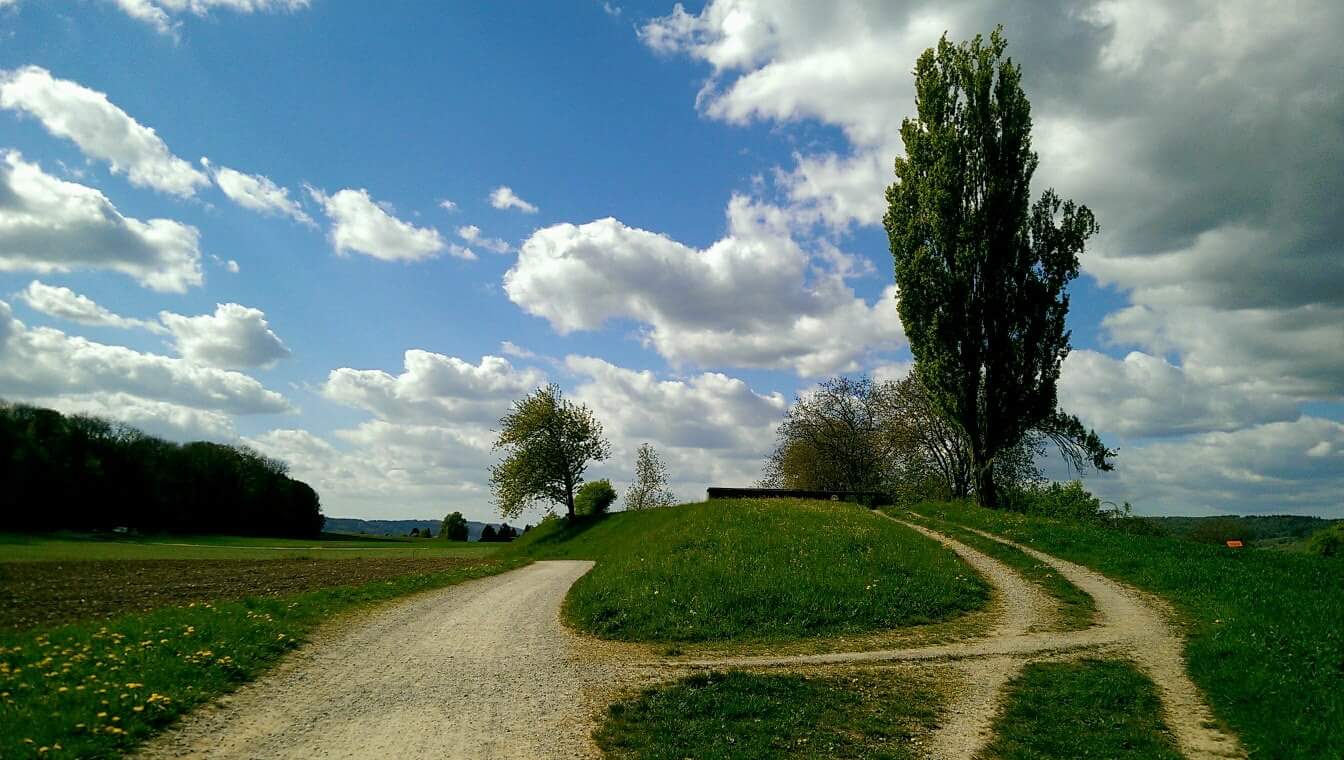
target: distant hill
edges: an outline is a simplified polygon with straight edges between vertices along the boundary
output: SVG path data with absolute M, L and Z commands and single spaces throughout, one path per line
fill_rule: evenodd
M 396 536 L 403 537 L 409 534 L 412 529 L 430 530 L 437 536 L 441 524 L 441 520 L 367 520 L 355 518 L 339 518 L 327 517 L 323 528 L 326 532 L 360 534 L 379 536 Z M 478 541 L 487 523 L 468 520 L 468 541 Z M 488 523 L 497 529 L 503 523 Z M 521 532 L 523 526 L 514 526 Z
M 1264 516 L 1158 517 L 1148 518 L 1161 526 L 1170 536 L 1208 543 L 1222 543 L 1229 539 L 1238 539 L 1263 546 L 1288 545 L 1303 540 L 1322 528 L 1340 521 L 1308 516 L 1282 515 Z

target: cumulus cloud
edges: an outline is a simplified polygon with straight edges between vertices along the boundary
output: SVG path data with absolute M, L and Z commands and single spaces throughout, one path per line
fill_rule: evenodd
M 291 412 L 290 403 L 280 394 L 265 388 L 261 383 L 245 374 L 197 365 L 183 359 L 139 352 L 125 347 L 102 344 L 49 328 L 30 328 L 15 318 L 8 303 L 0 301 L 0 396 L 13 399 L 47 398 L 89 394 L 126 394 L 144 400 L 227 414 L 262 414 Z
M 1102 432 L 1137 437 L 1166 436 L 1214 431 L 1231 431 L 1262 423 L 1298 419 L 1297 402 L 1281 395 L 1251 394 L 1239 388 L 1202 382 L 1162 358 L 1139 352 L 1131 352 L 1122 359 L 1116 359 L 1095 351 L 1079 350 L 1071 353 L 1063 364 L 1059 385 L 1060 402 L 1064 408 L 1076 412 L 1089 425 Z
M 258 12 L 299 11 L 310 6 L 312 0 L 113 0 L 116 6 L 131 18 L 149 25 L 161 34 L 174 35 L 180 22 L 174 20 L 176 16 L 188 12 L 200 17 L 206 16 L 215 9 L 219 9 L 247 14 Z
M 107 269 L 128 274 L 147 287 L 160 291 L 181 292 L 202 283 L 198 230 L 194 227 L 165 219 L 140 220 L 123 216 L 99 190 L 48 175 L 37 164 L 26 162 L 18 152 L 9 151 L 0 162 L 0 271 L 64 272 L 79 269 Z
M 501 239 L 488 237 L 481 234 L 480 228 L 474 225 L 464 225 L 457 229 L 458 236 L 469 244 L 483 248 L 492 252 L 501 254 L 508 253 L 512 247 L 505 241 Z
M 1339 495 L 1344 489 L 1344 423 L 1306 415 L 1294 421 L 1274 422 L 1233 431 L 1207 433 L 1124 450 L 1115 472 L 1089 479 L 1089 487 L 1105 498 L 1132 501 L 1140 511 L 1148 514 L 1241 513 L 1281 514 L 1297 513 L 1344 517 L 1344 508 Z
M 304 224 L 313 225 L 313 221 L 296 200 L 289 197 L 289 189 L 277 185 L 266 176 L 246 174 L 230 168 L 213 166 L 205 157 L 200 162 L 206 167 L 215 183 L 225 195 L 241 207 L 266 215 L 286 216 Z
M 491 206 L 499 210 L 516 209 L 524 213 L 532 214 L 538 212 L 538 207 L 518 197 L 509 186 L 500 186 L 491 192 L 489 199 Z
M 494 423 L 513 401 L 547 382 L 544 373 L 534 369 L 517 369 L 503 357 L 485 356 L 476 364 L 454 357 L 416 349 L 405 351 L 403 372 L 396 376 L 381 370 L 361 370 L 342 368 L 331 371 L 321 391 L 327 399 L 372 413 L 381 419 L 398 423 L 429 422 L 452 424 L 463 422 Z
M 365 189 L 344 189 L 330 195 L 309 186 L 308 191 L 314 201 L 318 203 L 331 221 L 330 240 L 338 253 L 357 252 L 387 261 L 419 261 L 434 257 L 446 249 L 451 255 L 470 260 L 477 258 L 470 250 L 446 243 L 439 231 L 433 228 L 420 228 L 395 217 L 387 207 L 374 201 Z
M 64 287 L 48 285 L 34 279 L 17 297 L 34 310 L 56 318 L 92 326 L 143 329 L 158 333 L 167 332 L 163 326 L 155 322 L 120 316 L 101 306 L 91 299 Z
M 108 99 L 106 95 L 72 81 L 55 78 L 45 69 L 34 65 L 0 73 L 0 107 L 24 112 L 38 119 L 52 135 L 72 140 L 86 156 L 107 162 L 114 173 L 125 174 L 132 184 L 180 196 L 192 196 L 197 188 L 208 183 L 208 178 L 188 162 L 174 155 L 153 129 L 142 125 Z
M 218 304 L 214 315 L 185 316 L 165 311 L 160 313 L 160 320 L 172 335 L 177 350 L 187 361 L 206 366 L 233 369 L 273 366 L 278 360 L 290 357 L 290 351 L 271 329 L 262 311 L 234 303 Z
M 735 195 L 728 207 L 729 235 L 700 251 L 659 234 L 627 226 L 611 217 L 581 225 L 562 224 L 538 230 L 522 244 L 517 264 L 505 274 L 505 292 L 523 310 L 546 319 L 560 333 L 598 329 L 612 319 L 634 319 L 646 325 L 645 340 L 669 361 L 703 366 L 789 368 L 804 376 L 855 370 L 870 352 L 900 348 L 904 343 L 892 287 L 871 304 L 856 295 L 839 272 L 817 270 L 810 256 L 789 235 L 786 218 L 777 210 Z
M 774 431 L 789 403 L 781 393 L 756 393 L 742 380 L 718 373 L 705 373 L 683 379 L 661 379 L 652 372 L 631 370 L 594 357 L 567 356 L 565 368 L 580 378 L 572 397 L 591 406 L 614 445 L 611 460 L 595 468 L 594 477 L 609 477 L 621 487 L 629 481 L 638 447 L 646 441 L 654 445 L 667 466 L 674 491 L 687 500 L 701 499 L 708 485 L 748 486 L 760 476 L 762 463 L 774 441 Z
M 113 392 L 95 392 L 48 397 L 31 397 L 24 400 L 28 403 L 68 414 L 83 414 L 124 423 L 151 435 L 177 441 L 211 440 L 216 441 L 231 441 L 237 438 L 231 415 L 219 412 L 195 408 L 173 403 L 142 398 L 127 393 Z

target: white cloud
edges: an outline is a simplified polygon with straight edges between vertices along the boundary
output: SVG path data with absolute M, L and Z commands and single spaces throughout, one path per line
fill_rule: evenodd
M 450 212 L 455 212 L 459 210 L 458 203 L 448 199 L 443 199 L 438 204 L 440 208 Z
M 37 164 L 24 161 L 20 153 L 9 151 L 0 162 L 0 271 L 64 272 L 79 269 L 108 269 L 128 274 L 147 287 L 162 291 L 180 292 L 202 283 L 198 230 L 193 227 L 164 219 L 140 220 L 122 216 L 101 191 L 48 175 Z
M 1108 337 L 1118 343 L 1139 345 L 1154 353 L 1179 353 L 1186 372 L 1201 383 L 1234 386 L 1261 397 L 1286 396 L 1304 400 L 1339 400 L 1344 393 L 1344 305 L 1312 305 L 1272 309 L 1221 309 L 1199 305 L 1154 307 L 1135 305 L 1109 315 L 1103 322 Z
M 372 200 L 367 190 L 344 189 L 330 195 L 309 186 L 308 191 L 315 202 L 319 203 L 332 223 L 330 234 L 331 242 L 338 253 L 357 252 L 388 261 L 418 261 L 431 258 L 447 249 L 451 255 L 470 260 L 477 258 L 470 250 L 446 243 L 437 229 L 416 227 L 395 217 L 385 206 Z
M 224 265 L 227 271 L 236 274 L 240 272 L 240 267 L 237 261 L 233 260 L 227 260 Z
M 314 225 L 313 221 L 296 200 L 289 197 L 289 189 L 277 185 L 265 175 L 249 175 L 227 167 L 215 167 L 205 157 L 200 162 L 206 167 L 215 183 L 227 197 L 242 207 L 266 215 L 282 215 L 308 225 Z
M 187 360 L 139 352 L 128 348 L 97 343 L 50 328 L 30 328 L 15 318 L 9 305 L 0 300 L 0 397 L 15 399 L 66 397 L 87 394 L 126 394 L 145 400 L 228 414 L 262 414 L 291 412 L 289 401 L 252 378 L 241 373 L 196 365 Z
M 382 370 L 361 370 L 342 368 L 331 371 L 321 391 L 326 398 L 344 405 L 366 410 L 385 420 L 402 423 L 421 422 L 453 425 L 462 422 L 494 423 L 507 410 L 510 403 L 545 383 L 546 376 L 536 369 L 517 369 L 503 357 L 484 356 L 477 365 L 458 358 L 416 349 L 405 351 L 403 374 L 394 376 Z
M 1282 514 L 1297 513 L 1344 517 L 1344 504 L 1339 497 L 1344 490 L 1344 423 L 1305 415 L 1296 421 L 1271 423 L 1228 432 L 1213 432 L 1121 451 L 1115 472 L 1089 479 L 1089 488 L 1107 499 L 1132 501 L 1139 512 L 1149 514 L 1234 513 Z
M 16 296 L 31 308 L 49 316 L 86 325 L 122 328 L 137 328 L 159 333 L 167 332 L 163 326 L 155 322 L 125 317 L 114 313 L 98 304 L 91 299 L 64 287 L 48 285 L 35 280 Z
M 1165 436 L 1214 431 L 1229 431 L 1267 422 L 1293 420 L 1299 416 L 1296 403 L 1291 399 L 1276 395 L 1248 393 L 1238 388 L 1199 382 L 1182 368 L 1149 354 L 1131 351 L 1122 361 L 1091 350 L 1076 350 L 1069 355 L 1062 366 L 1059 388 L 1060 401 L 1064 408 L 1075 412 L 1089 425 L 1100 431 L 1125 436 Z
M 36 66 L 0 72 L 0 107 L 25 112 L 37 118 L 51 134 L 74 141 L 86 156 L 108 162 L 113 173 L 125 173 L 132 184 L 180 196 L 192 196 L 197 188 L 210 182 L 206 176 L 186 161 L 173 155 L 154 129 L 141 125 L 124 111 L 109 101 L 106 95 L 71 81 L 54 78 L 47 70 Z
M 540 358 L 538 354 L 516 344 L 511 341 L 506 340 L 501 342 L 500 347 L 501 352 L 514 357 L 522 359 L 535 359 Z
M 113 0 L 117 7 L 134 19 L 148 24 L 161 34 L 174 35 L 179 22 L 173 21 L 173 16 L 187 11 L 203 18 L 217 8 L 247 14 L 258 12 L 297 11 L 310 7 L 311 0 Z
M 488 200 L 493 208 L 504 210 L 512 208 L 530 214 L 539 211 L 536 206 L 518 197 L 509 186 L 500 186 L 491 192 Z
M 505 240 L 483 236 L 479 227 L 472 225 L 464 225 L 457 228 L 457 233 L 460 238 L 471 244 L 499 254 L 508 253 L 512 248 Z
M 213 315 L 185 316 L 164 311 L 160 313 L 160 319 L 171 333 L 177 350 L 187 361 L 206 366 L 233 369 L 272 366 L 279 360 L 290 357 L 290 351 L 270 328 L 263 311 L 233 303 L 218 304 Z
M 544 318 L 560 333 L 598 329 L 611 319 L 633 319 L 647 325 L 646 341 L 669 361 L 702 366 L 788 368 L 806 376 L 858 369 L 870 352 L 900 348 L 904 343 L 892 287 L 871 304 L 856 296 L 839 273 L 816 269 L 811 258 L 790 236 L 783 212 L 736 195 L 728 206 L 728 236 L 700 251 L 661 235 L 630 227 L 610 218 L 579 225 L 562 224 L 538 230 L 522 245 L 517 263 L 505 276 L 505 291 L 525 311 Z
M 750 389 L 744 381 L 718 373 L 705 373 L 685 379 L 659 379 L 653 372 L 625 369 L 595 357 L 567 356 L 566 367 L 582 379 L 572 393 L 574 399 L 590 405 L 613 444 L 613 458 L 595 467 L 593 477 L 609 477 L 622 489 L 631 476 L 638 446 L 646 441 L 652 444 L 666 463 L 674 491 L 684 500 L 700 500 L 707 486 L 748 486 L 760 476 L 762 464 L 774 441 L 774 431 L 789 403 L 780 393 L 761 394 Z
M 33 397 L 26 399 L 27 403 L 69 414 L 83 414 L 124 423 L 151 435 L 178 441 L 202 440 L 231 441 L 237 438 L 231 416 L 221 412 L 199 409 L 172 403 L 142 398 L 130 394 L 117 392 L 95 392 L 48 397 Z

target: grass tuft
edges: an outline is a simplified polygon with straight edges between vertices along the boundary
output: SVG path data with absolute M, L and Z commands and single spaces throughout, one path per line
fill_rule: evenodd
M 1170 733 L 1160 718 L 1161 706 L 1153 684 L 1128 662 L 1089 660 L 1077 662 L 1032 664 L 1009 684 L 1005 710 L 996 721 L 994 739 L 983 755 L 1000 760 L 1053 760 L 1059 758 L 1143 758 L 1147 760 L 1182 760 Z
M 822 676 L 768 674 L 760 675 L 741 672 L 699 674 L 673 684 L 647 689 L 636 698 L 610 706 L 606 720 L 593 736 L 607 757 L 647 760 L 793 758 L 883 758 L 893 760 L 921 757 L 916 743 L 935 726 L 939 697 L 926 682 L 885 671 L 849 671 Z

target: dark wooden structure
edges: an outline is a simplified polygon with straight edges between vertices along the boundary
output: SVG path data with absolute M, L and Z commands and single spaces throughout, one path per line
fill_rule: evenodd
M 760 488 L 739 488 L 711 487 L 707 489 L 707 500 L 734 499 L 789 498 L 831 501 L 841 501 L 861 504 L 870 508 L 892 505 L 891 497 L 885 493 L 870 491 L 824 491 Z

